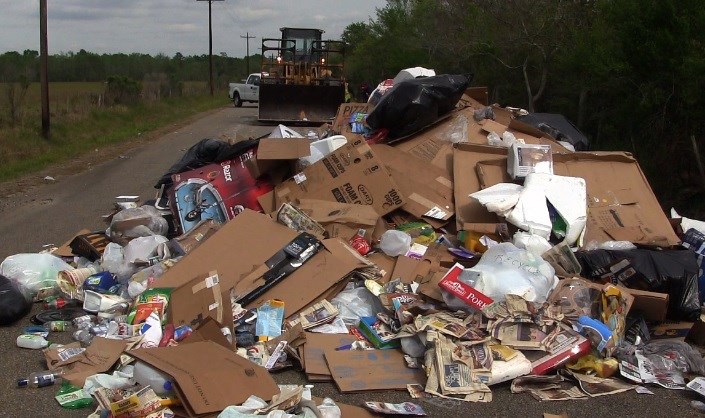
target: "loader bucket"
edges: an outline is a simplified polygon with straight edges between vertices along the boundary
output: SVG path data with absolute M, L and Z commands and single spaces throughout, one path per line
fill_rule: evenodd
M 266 84 L 261 84 L 259 92 L 259 122 L 290 122 L 323 123 L 330 122 L 335 116 L 338 108 L 344 101 L 344 85 L 333 85 L 329 86 L 321 85 Z

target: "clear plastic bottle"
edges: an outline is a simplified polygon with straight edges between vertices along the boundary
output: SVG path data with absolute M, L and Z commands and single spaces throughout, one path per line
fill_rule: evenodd
M 30 387 L 39 388 L 53 385 L 56 381 L 63 373 L 63 369 L 57 369 L 52 371 L 51 370 L 47 370 L 39 372 L 34 372 L 30 374 L 27 378 L 17 380 L 17 387 Z
M 60 332 L 67 331 L 71 327 L 72 323 L 71 321 L 64 321 L 59 320 L 55 321 L 49 321 L 44 323 L 43 326 L 47 331 L 56 332 Z

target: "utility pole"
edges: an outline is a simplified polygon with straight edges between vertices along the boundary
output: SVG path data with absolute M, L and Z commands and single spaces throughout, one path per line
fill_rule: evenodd
M 214 94 L 213 73 L 212 50 L 212 1 L 224 1 L 222 0 L 195 0 L 198 1 L 208 1 L 209 21 L 209 83 L 210 95 L 213 96 Z
M 247 72 L 248 76 L 250 74 L 249 47 L 249 39 L 252 39 L 256 37 L 254 36 L 250 36 L 248 31 L 245 36 L 240 35 L 240 37 L 246 39 L 246 64 Z
M 48 90 L 48 59 L 47 22 L 47 0 L 40 0 L 40 73 L 41 95 L 42 130 L 42 136 L 47 139 L 49 139 L 50 133 L 50 116 Z

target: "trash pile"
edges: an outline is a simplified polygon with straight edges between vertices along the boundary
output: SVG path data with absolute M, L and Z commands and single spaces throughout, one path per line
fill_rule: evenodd
M 97 407 L 91 417 L 167 417 L 218 414 L 219 417 L 370 416 L 371 414 L 426 415 L 420 405 L 425 399 L 448 398 L 464 402 L 492 402 L 492 385 L 511 381 L 511 392 L 528 392 L 538 400 L 582 399 L 632 390 L 648 393 L 647 383 L 678 390 L 687 386 L 705 396 L 705 360 L 685 339 L 703 345 L 703 325 L 699 317 L 704 293 L 705 223 L 663 213 L 637 161 L 627 152 L 575 151 L 585 149 L 585 138 L 514 109 L 488 105 L 486 89 L 469 87 L 470 76 L 435 75 L 396 82 L 375 104 L 341 104 L 336 120 L 304 135 L 281 124 L 268 137 L 229 142 L 205 139 L 188 150 L 157 183 L 158 200 L 141 205 L 138 196 L 118 196 L 105 231 L 81 231 L 62 247 L 43 252 L 11 255 L 0 266 L 0 322 L 5 325 L 26 317 L 33 301 L 44 301 L 45 310 L 17 337 L 17 347 L 43 350 L 48 369 L 19 380 L 18 387 L 61 385 L 56 399 L 64 408 Z M 409 402 L 389 404 L 372 399 L 359 407 L 315 397 L 311 385 L 277 385 L 269 373 L 292 367 L 304 372 L 309 382 L 333 381 L 341 393 L 380 390 L 409 391 Z M 48 345 L 50 332 L 71 329 L 76 342 L 64 346 Z M 538 119 L 537 127 L 522 121 Z

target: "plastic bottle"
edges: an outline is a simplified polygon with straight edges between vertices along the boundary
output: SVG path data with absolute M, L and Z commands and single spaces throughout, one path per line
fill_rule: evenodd
M 63 373 L 63 369 L 57 369 L 52 371 L 48 370 L 43 371 L 39 372 L 34 372 L 30 374 L 27 378 L 23 379 L 17 379 L 17 387 L 30 387 L 39 388 L 53 385 L 58 377 L 60 377 Z
M 304 389 L 302 393 L 302 399 L 309 400 L 313 399 L 312 398 L 312 395 L 311 390 L 314 386 L 315 385 L 307 384 L 309 385 L 304 385 Z
M 16 343 L 18 347 L 32 349 L 40 349 L 48 347 L 49 343 L 43 336 L 23 334 L 17 337 Z
M 157 395 L 161 397 L 167 397 L 174 396 L 173 384 L 170 376 L 165 374 L 143 362 L 137 361 L 134 366 L 133 378 L 136 383 L 142 386 L 150 386 Z
M 144 348 L 158 347 L 162 337 L 162 329 L 160 320 L 159 315 L 155 310 L 149 316 L 142 327 L 141 334 L 142 332 L 143 337 L 139 347 Z
M 62 332 L 68 330 L 72 324 L 70 321 L 64 321 L 58 320 L 56 321 L 49 321 L 43 324 L 43 326 L 47 331 L 56 332 Z
M 78 331 L 74 332 L 73 337 L 76 341 L 80 342 L 86 345 L 90 344 L 93 338 L 93 336 L 88 329 L 79 329 Z

